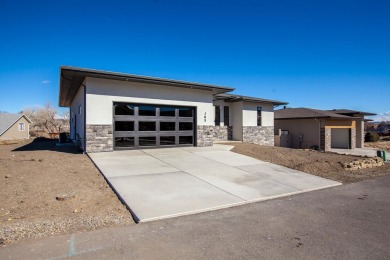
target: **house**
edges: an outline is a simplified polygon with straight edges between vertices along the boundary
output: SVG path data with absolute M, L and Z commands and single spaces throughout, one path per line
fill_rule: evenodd
M 59 106 L 64 107 L 70 107 L 70 135 L 72 139 L 80 141 L 81 147 L 85 152 L 94 152 L 153 147 L 192 146 L 212 146 L 214 141 L 233 140 L 269 145 L 274 145 L 274 107 L 288 103 L 279 101 L 229 94 L 233 88 L 173 80 L 94 70 L 63 66 L 60 71 Z
M 31 121 L 28 117 L 23 114 L 0 114 L 0 140 L 7 140 L 26 139 L 30 138 L 29 132 L 29 128 L 31 123 Z
M 343 109 L 325 110 L 320 110 L 308 108 L 286 108 L 279 110 L 275 110 L 275 135 L 279 136 L 279 132 L 289 135 L 291 141 L 288 147 L 295 148 L 318 148 L 322 150 L 328 151 L 333 148 L 338 148 L 351 149 L 364 147 L 364 116 L 376 114 L 366 112 Z

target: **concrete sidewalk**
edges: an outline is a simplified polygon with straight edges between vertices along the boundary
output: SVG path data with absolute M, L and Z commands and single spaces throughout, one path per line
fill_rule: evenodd
M 315 176 L 277 165 L 265 162 L 229 151 L 232 146 L 216 145 L 212 147 L 197 147 L 152 149 L 110 152 L 106 153 L 93 153 L 89 155 L 113 187 L 116 192 L 131 210 L 136 221 L 142 222 L 170 217 L 190 214 L 229 207 L 262 200 L 340 185 L 340 183 Z
M 340 186 L 315 192 L 311 192 L 222 210 L 122 227 L 110 228 L 94 231 L 21 242 L 14 245 L 0 247 L 0 259 L 174 259 L 390 259 L 390 199 L 390 176 L 382 178 Z
M 366 147 L 368 148 L 364 148 L 346 149 L 333 148 L 329 151 L 331 152 L 343 155 L 352 155 L 361 156 L 376 157 L 377 155 L 377 150 L 379 149 L 372 148 Z

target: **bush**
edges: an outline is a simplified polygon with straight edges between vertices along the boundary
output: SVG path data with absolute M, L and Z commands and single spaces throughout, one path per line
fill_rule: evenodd
M 374 132 L 367 132 L 365 136 L 365 142 L 376 142 L 380 140 L 380 138 L 378 134 Z

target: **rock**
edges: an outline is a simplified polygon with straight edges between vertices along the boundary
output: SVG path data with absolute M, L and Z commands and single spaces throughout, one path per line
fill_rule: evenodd
M 0 239 L 0 245 L 4 245 L 5 243 L 5 239 L 1 238 Z
M 9 174 L 6 174 L 5 177 L 6 178 L 10 178 L 13 177 Z
M 78 211 L 79 210 L 75 209 L 74 208 L 73 213 L 77 213 Z
M 67 194 L 63 194 L 56 196 L 56 200 L 61 201 L 63 201 L 71 199 L 75 197 L 75 193 L 69 193 Z

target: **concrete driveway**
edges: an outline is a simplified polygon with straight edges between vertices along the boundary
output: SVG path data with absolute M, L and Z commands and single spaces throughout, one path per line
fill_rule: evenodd
M 265 162 L 231 152 L 231 146 L 221 145 L 215 145 L 211 147 L 194 147 L 136 150 L 88 154 L 118 194 L 131 210 L 135 219 L 141 222 L 217 209 L 314 190 L 340 185 L 340 183 L 315 176 L 277 165 Z

